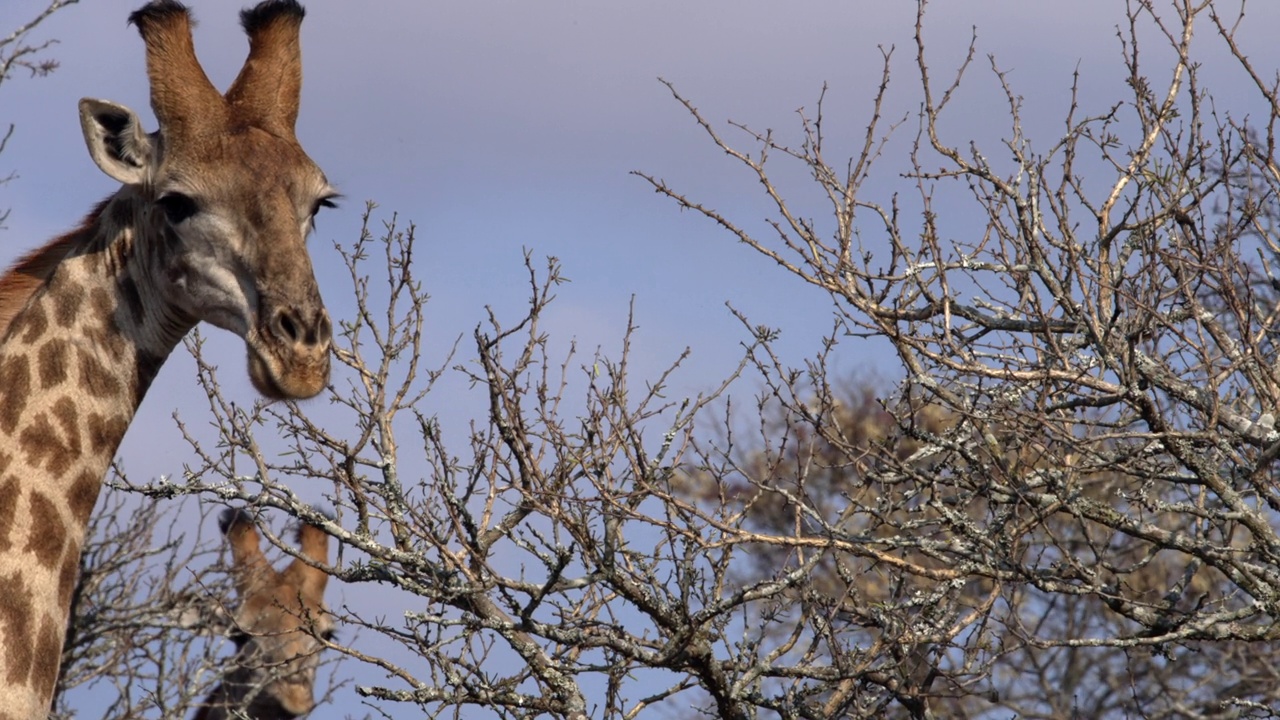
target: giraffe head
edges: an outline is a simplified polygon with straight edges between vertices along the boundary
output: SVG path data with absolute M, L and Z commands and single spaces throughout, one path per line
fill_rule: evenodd
M 266 0 L 240 14 L 250 45 L 248 59 L 227 93 L 219 93 L 208 80 L 194 53 L 189 11 L 175 0 L 155 0 L 129 16 L 145 43 L 152 106 L 160 129 L 146 134 L 137 115 L 125 105 L 87 98 L 80 102 L 81 123 L 92 159 L 107 175 L 125 184 L 131 216 L 118 221 L 138 228 L 134 243 L 150 284 L 175 321 L 203 320 L 240 335 L 246 343 L 250 378 L 258 390 L 270 398 L 305 398 L 319 393 L 329 380 L 331 325 L 322 301 L 305 242 L 318 209 L 331 205 L 335 192 L 294 136 L 301 86 L 299 31 L 305 10 L 294 0 Z
M 235 708 L 258 720 L 294 718 L 314 708 L 313 690 L 319 654 L 323 646 L 318 638 L 330 638 L 335 624 L 322 602 L 328 574 L 296 558 L 282 571 L 275 571 L 260 549 L 260 537 L 252 518 L 243 510 L 226 510 L 219 521 L 230 548 L 233 562 L 232 573 L 240 604 L 234 615 L 235 639 L 238 649 L 232 667 L 201 720 L 222 717 L 213 711 Z M 298 530 L 299 555 L 316 563 L 327 564 L 327 535 L 318 528 L 303 523 Z

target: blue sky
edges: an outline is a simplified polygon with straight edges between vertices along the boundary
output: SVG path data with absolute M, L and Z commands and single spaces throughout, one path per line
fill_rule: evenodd
M 346 197 L 340 209 L 322 214 L 312 246 L 326 301 L 337 318 L 351 314 L 350 292 L 332 243 L 354 240 L 366 199 L 419 225 L 416 274 L 430 293 L 428 365 L 484 318 L 486 304 L 513 320 L 522 311 L 525 286 L 522 252 L 561 258 L 567 278 L 545 327 L 561 348 L 574 338 L 584 350 L 617 348 L 632 295 L 640 328 L 634 343 L 636 380 L 651 377 L 689 346 L 693 355 L 675 390 L 691 394 L 710 387 L 734 365 L 746 334 L 723 305 L 729 301 L 757 323 L 784 328 L 781 349 L 787 361 L 800 364 L 831 324 L 829 302 L 692 213 L 680 213 L 629 171 L 649 172 L 752 227 L 771 214 L 757 183 L 711 145 L 656 78 L 669 79 L 715 123 L 735 119 L 798 141 L 795 109 L 813 106 L 825 82 L 830 146 L 852 152 L 861 140 L 881 70 L 881 48 L 896 47 L 886 115 L 908 118 L 880 167 L 879 200 L 911 187 L 901 180 L 920 96 L 914 72 L 914 3 L 877 0 L 652 0 L 643 3 L 378 0 L 360 3 L 312 0 L 304 30 L 304 94 L 298 130 L 303 145 Z M 13 208 L 0 243 L 0 263 L 68 228 L 115 186 L 93 166 L 81 140 L 75 105 L 83 95 L 116 100 L 150 117 L 141 41 L 124 20 L 138 0 L 84 0 L 46 23 L 36 38 L 58 37 L 59 72 L 39 81 L 16 80 L 0 92 L 0 121 L 18 126 L 0 169 L 20 178 L 0 191 L 0 206 Z M 1073 72 L 1080 70 L 1084 112 L 1101 112 L 1124 95 L 1116 30 L 1124 4 L 1112 0 L 936 2 L 925 24 L 935 79 L 950 78 L 976 25 L 979 52 L 946 130 L 958 145 L 973 137 L 994 153 L 1008 126 L 986 56 L 993 54 L 1025 101 L 1025 124 L 1032 141 L 1050 142 L 1061 130 Z M 179 351 L 158 379 L 120 451 L 127 469 L 143 477 L 180 472 L 185 452 L 169 416 L 199 417 L 191 364 Z M 239 69 L 246 47 L 231 3 L 190 0 L 198 19 L 196 47 L 214 84 L 224 87 Z M 1280 26 L 1280 4 L 1253 3 L 1243 39 L 1257 65 L 1271 73 L 1280 56 L 1267 34 Z M 239 340 L 217 330 L 205 329 L 231 398 L 251 402 Z M 896 364 L 880 345 L 852 340 L 838 350 L 839 369 L 896 379 Z M 1247 88 L 1239 72 L 1206 71 L 1223 108 Z M 0 28 L 8 29 L 43 5 L 43 0 L 3 0 Z M 456 408 L 429 408 L 444 416 L 468 411 L 460 397 Z M 805 191 L 803 173 L 778 170 Z M 355 705 L 317 714 L 327 717 L 358 711 Z M 1153 62 L 1151 69 L 1162 82 L 1165 69 Z M 1217 45 L 1205 26 L 1204 45 Z

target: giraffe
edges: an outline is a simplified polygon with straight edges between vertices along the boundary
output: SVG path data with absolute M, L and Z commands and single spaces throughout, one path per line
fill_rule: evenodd
M 321 171 L 302 149 L 294 134 L 301 85 L 300 26 L 305 10 L 294 0 L 266 0 L 240 14 L 250 44 L 246 62 L 225 95 L 212 86 L 195 56 L 188 8 L 174 0 L 155 0 L 129 15 L 144 41 L 151 102 L 160 129 L 148 135 L 133 110 L 105 100 L 83 99 L 78 110 L 91 159 L 123 187 L 92 210 L 80 227 L 25 256 L 0 279 L 0 583 L 0 720 L 44 719 L 50 705 L 87 522 L 110 461 L 158 369 L 182 337 L 201 319 L 240 335 L 246 345 L 249 377 L 256 389 L 271 400 L 316 396 L 328 384 L 331 329 L 305 244 L 316 211 L 336 195 Z
M 274 570 L 260 549 L 260 537 L 253 520 L 246 511 L 229 509 L 220 516 L 220 526 L 232 552 L 232 574 L 240 605 L 233 617 L 237 650 L 224 681 L 205 700 L 193 720 L 229 720 L 234 717 L 246 717 L 250 720 L 289 720 L 309 712 L 314 706 L 313 690 L 319 654 L 323 647 L 318 638 L 331 639 L 334 623 L 323 602 L 328 573 L 307 563 L 327 564 L 328 536 L 316 526 L 302 523 L 298 529 L 299 555 L 283 571 Z

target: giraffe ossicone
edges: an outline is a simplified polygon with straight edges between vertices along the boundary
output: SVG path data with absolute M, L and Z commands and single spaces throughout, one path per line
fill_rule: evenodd
M 45 718 L 57 682 L 60 653 L 87 523 L 107 467 L 154 376 L 181 338 L 202 319 L 243 337 L 252 384 L 268 398 L 306 398 L 322 392 L 329 378 L 331 329 L 305 243 L 315 213 L 336 195 L 321 171 L 300 147 L 294 132 L 301 87 L 300 25 L 305 11 L 295 0 L 266 0 L 240 14 L 250 44 L 248 58 L 225 94 L 214 89 L 195 56 L 189 9 L 174 0 L 154 0 L 129 16 L 144 40 L 151 104 L 160 128 L 149 134 L 135 112 L 117 103 L 86 98 L 79 107 L 88 152 L 99 168 L 124 186 L 91 212 L 79 228 L 29 253 L 0 278 L 0 720 Z
M 317 526 L 302 523 L 297 531 L 298 556 L 281 571 L 275 570 L 261 550 L 261 538 L 253 519 L 246 511 L 228 509 L 220 516 L 220 525 L 231 552 L 231 571 L 239 603 L 232 616 L 237 650 L 225 671 L 222 683 L 206 698 L 193 720 L 229 720 L 243 716 L 253 720 L 289 720 L 309 712 L 315 707 L 314 688 L 320 653 L 333 633 L 334 621 L 323 601 L 328 575 L 322 567 L 328 564 L 328 535 Z

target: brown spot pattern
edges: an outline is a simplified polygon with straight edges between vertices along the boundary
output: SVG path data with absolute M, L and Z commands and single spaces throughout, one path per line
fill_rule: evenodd
M 35 653 L 35 642 L 32 636 L 34 620 L 32 616 L 34 608 L 30 593 L 19 572 L 0 579 L 0 585 L 6 588 L 6 592 L 0 594 L 0 637 L 5 638 L 2 647 L 6 654 L 7 675 L 5 679 L 10 684 L 23 686 L 27 684 Z
M 14 356 L 0 363 L 0 431 L 10 434 L 14 431 L 27 403 L 30 392 L 30 376 L 28 359 L 24 356 Z
M 82 328 L 81 333 L 90 345 L 97 347 L 103 353 L 112 358 L 122 358 L 129 349 L 128 341 L 113 327 L 100 324 L 96 327 L 88 327 Z
M 61 328 L 69 328 L 74 324 L 84 302 L 85 292 L 81 286 L 67 281 L 57 283 L 57 292 L 52 293 L 54 304 L 54 320 Z
M 111 398 L 120 396 L 120 381 L 99 360 L 95 355 L 86 351 L 81 351 L 78 356 L 78 362 L 80 373 L 81 387 L 92 396 L 98 398 Z
M 59 607 L 65 612 L 69 611 L 71 600 L 79 573 L 80 549 L 79 545 L 73 544 L 63 558 L 59 574 Z
M 100 479 L 89 471 L 82 471 L 71 484 L 67 491 L 66 500 L 75 521 L 82 524 L 87 524 L 99 494 L 101 485 Z
M 21 341 L 25 343 L 32 343 L 44 335 L 47 330 L 47 319 L 43 308 L 37 303 L 33 303 L 17 318 L 13 322 L 15 336 L 21 332 Z
M 62 637 L 65 630 L 65 618 L 60 622 L 56 617 L 46 616 L 42 622 L 36 645 L 37 653 L 32 671 L 41 680 L 35 688 L 38 693 L 45 697 L 51 698 L 58 675 L 62 645 Z
M 97 216 L 105 203 L 98 206 L 84 221 L 81 226 L 72 232 L 55 239 L 45 245 L 26 254 L 6 273 L 0 275 L 0 335 L 5 334 L 5 330 L 32 297 L 49 279 L 58 265 L 66 256 L 69 251 L 92 237 L 97 221 Z
M 17 478 L 11 475 L 0 481 L 0 552 L 7 552 L 13 548 L 14 542 L 11 536 L 14 527 L 17 510 L 23 494 Z
M 110 316 L 114 310 L 114 303 L 109 292 L 102 288 L 94 288 L 91 292 L 90 302 L 94 312 L 95 316 L 105 318 Z
M 27 544 L 26 551 L 34 553 L 40 564 L 47 568 L 53 568 L 62 555 L 67 536 L 67 527 L 55 504 L 46 497 L 38 493 L 33 493 L 30 501 L 31 515 L 31 529 Z
M 62 384 L 67 378 L 67 366 L 70 356 L 70 347 L 68 343 L 62 340 L 52 339 L 39 349 L 37 356 L 37 369 L 42 389 L 49 389 Z
M 127 420 L 119 417 L 107 418 L 92 412 L 86 419 L 87 442 L 91 451 L 95 453 L 114 453 L 128 426 Z
M 70 454 L 77 456 L 81 455 L 81 445 L 77 410 L 72 398 L 62 397 L 53 404 L 52 411 L 54 419 L 61 430 L 65 445 Z
M 20 432 L 19 443 L 28 462 L 34 467 L 38 468 L 42 465 L 51 474 L 59 476 L 67 472 L 74 461 L 78 459 L 79 441 L 77 436 L 74 448 L 58 434 L 46 413 L 40 413 Z

